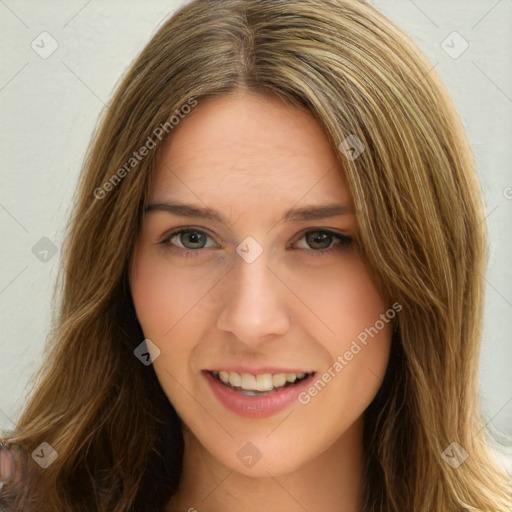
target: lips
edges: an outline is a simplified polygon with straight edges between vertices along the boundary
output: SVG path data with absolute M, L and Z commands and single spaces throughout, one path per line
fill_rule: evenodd
M 212 397 L 228 410 L 244 417 L 251 418 L 264 418 L 278 413 L 297 403 L 299 395 L 311 385 L 316 372 L 284 372 L 280 370 L 271 374 L 268 368 L 266 373 L 256 373 L 240 372 L 231 370 L 204 370 L 202 373 L 212 393 Z M 286 382 L 282 385 L 274 386 L 274 377 L 277 384 L 281 384 L 284 376 Z

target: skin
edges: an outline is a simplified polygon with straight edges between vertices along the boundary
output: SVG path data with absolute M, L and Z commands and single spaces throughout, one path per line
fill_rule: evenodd
M 185 442 L 184 468 L 180 490 L 171 500 L 167 510 L 210 512 L 250 511 L 317 511 L 356 512 L 361 510 L 363 413 L 378 391 L 388 363 L 392 325 L 387 323 L 306 406 L 298 402 L 267 418 L 245 418 L 226 409 L 213 394 L 201 370 L 223 368 L 225 364 L 306 369 L 320 375 L 348 350 L 358 334 L 374 324 L 389 307 L 372 281 L 355 242 L 344 245 L 334 236 L 319 244 L 305 232 L 326 230 L 355 238 L 357 229 L 352 200 L 338 159 L 319 123 L 308 113 L 270 97 L 239 91 L 202 102 L 174 129 L 164 147 L 150 190 L 149 204 L 180 201 L 217 210 L 226 217 L 225 222 L 199 217 L 187 217 L 156 209 L 146 213 L 132 260 L 131 290 L 139 322 L 145 335 L 161 350 L 153 363 L 161 386 L 182 420 Z M 345 213 L 319 219 L 281 221 L 287 209 L 330 203 L 346 206 Z M 250 264 L 237 254 L 236 247 L 249 235 L 264 249 L 261 255 Z M 261 453 L 261 459 L 249 469 L 236 455 L 248 441 Z M 173 229 L 193 227 L 207 234 L 205 247 L 197 249 L 197 237 L 168 237 Z

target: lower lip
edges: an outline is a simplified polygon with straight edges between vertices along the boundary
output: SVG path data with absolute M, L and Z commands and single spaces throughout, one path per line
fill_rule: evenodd
M 276 391 L 270 394 L 261 396 L 247 396 L 228 387 L 214 377 L 209 372 L 205 371 L 203 373 L 217 399 L 229 410 L 244 417 L 257 418 L 267 417 L 275 414 L 290 406 L 293 402 L 298 400 L 298 395 L 308 387 L 315 374 L 311 375 L 305 379 L 294 385 L 286 387 L 279 391 Z

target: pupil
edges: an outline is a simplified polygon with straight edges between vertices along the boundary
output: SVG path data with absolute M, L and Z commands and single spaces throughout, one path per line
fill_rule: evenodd
M 310 247 L 314 249 L 325 249 L 329 247 L 331 243 L 332 239 L 332 235 L 324 232 L 312 232 L 308 234 L 307 242 Z
M 186 232 L 181 234 L 181 241 L 184 246 L 188 248 L 193 249 L 203 248 L 205 244 L 205 238 L 203 233 L 197 232 Z

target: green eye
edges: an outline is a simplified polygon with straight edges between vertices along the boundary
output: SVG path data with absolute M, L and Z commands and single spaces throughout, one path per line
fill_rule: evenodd
M 197 250 L 209 247 L 215 247 L 215 244 L 209 235 L 208 235 L 202 231 L 194 229 L 182 229 L 172 233 L 159 243 L 166 245 L 170 245 L 187 250 Z M 210 239 L 214 243 L 208 243 Z
M 333 243 L 334 235 L 328 232 L 322 231 L 311 231 L 306 234 L 306 242 L 310 248 L 323 250 L 328 248 Z
M 204 233 L 197 231 L 182 231 L 179 235 L 179 239 L 184 248 L 191 249 L 200 249 L 206 246 L 207 237 Z
M 299 241 L 298 247 L 302 249 L 311 249 L 315 252 L 322 253 L 326 253 L 335 249 L 342 249 L 350 246 L 352 242 L 352 238 L 349 236 L 332 232 L 327 230 L 318 230 L 310 230 L 303 235 Z M 301 242 L 303 239 L 305 243 Z

